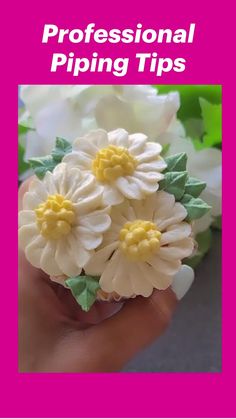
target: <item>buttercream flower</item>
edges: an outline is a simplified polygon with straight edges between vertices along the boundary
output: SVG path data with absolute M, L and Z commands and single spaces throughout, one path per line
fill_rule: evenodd
M 191 237 L 191 225 L 184 221 L 187 215 L 185 208 L 179 203 L 175 202 L 174 196 L 163 191 L 159 191 L 143 200 L 139 201 L 126 201 L 118 206 L 112 208 L 111 215 L 112 223 L 110 229 L 105 233 L 103 242 L 85 267 L 86 274 L 93 275 L 100 275 L 100 285 L 102 290 L 109 293 L 114 292 L 128 298 L 134 295 L 150 296 L 154 288 L 161 290 L 165 289 L 171 285 L 174 275 L 181 269 L 181 260 L 191 255 L 193 250 L 193 241 Z
M 143 134 L 134 134 L 130 135 L 123 129 L 118 129 L 109 133 L 100 129 L 89 132 L 91 133 L 74 141 L 72 153 L 67 154 L 63 160 L 71 167 L 77 167 L 88 173 L 93 173 L 99 183 L 103 185 L 104 189 L 104 203 L 111 205 L 115 205 L 121 203 L 126 198 L 139 200 L 143 198 L 147 195 L 155 192 L 158 188 L 158 183 L 164 176 L 160 172 L 166 168 L 166 164 L 160 156 L 162 148 L 159 143 L 148 142 L 147 137 Z
M 43 181 L 35 179 L 31 182 L 28 192 L 24 195 L 23 204 L 23 209 L 19 214 L 19 245 L 25 252 L 26 257 L 33 266 L 40 268 L 48 274 L 58 276 L 63 274 L 69 277 L 79 275 L 82 269 L 94 252 L 95 248 L 101 244 L 104 232 L 109 228 L 111 222 L 108 212 L 108 208 L 102 205 L 103 187 L 97 184 L 95 177 L 91 174 L 81 172 L 77 167 L 69 170 L 65 163 L 61 163 L 55 168 L 53 173 L 47 172 Z
M 82 136 L 91 129 L 102 128 L 108 131 L 122 127 L 131 133 L 142 132 L 148 136 L 151 140 L 155 140 L 161 143 L 169 143 L 175 131 L 173 123 L 176 119 L 176 114 L 179 107 L 179 94 L 175 92 L 164 95 L 159 95 L 156 89 L 148 85 L 122 85 L 118 86 L 108 85 L 95 86 L 91 85 L 66 85 L 62 86 L 56 85 L 27 85 L 21 87 L 21 97 L 28 115 L 32 118 L 35 129 L 34 135 L 29 131 L 26 136 L 26 151 L 25 156 L 26 160 L 30 158 L 50 154 L 56 137 L 63 137 L 70 141 L 78 136 Z M 168 131 L 171 126 L 171 132 Z
M 211 225 L 212 218 L 221 215 L 222 189 L 222 153 L 219 149 L 213 148 L 209 148 L 201 150 L 196 150 L 191 140 L 186 138 L 180 138 L 180 137 L 171 143 L 168 151 L 168 155 L 171 155 L 182 152 L 186 152 L 188 158 L 187 163 L 187 168 L 189 175 L 197 178 L 207 183 L 205 188 L 200 197 L 212 207 L 211 212 L 201 218 L 194 223 L 194 231 L 196 234 L 205 230 Z

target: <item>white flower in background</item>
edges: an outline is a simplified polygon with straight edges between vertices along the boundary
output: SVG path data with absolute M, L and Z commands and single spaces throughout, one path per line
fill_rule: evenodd
M 172 142 L 168 151 L 168 155 L 171 155 L 182 152 L 186 152 L 188 157 L 187 164 L 187 168 L 189 175 L 197 178 L 207 183 L 206 189 L 201 193 L 201 198 L 211 206 L 213 210 L 194 223 L 194 233 L 196 234 L 205 230 L 211 225 L 212 218 L 221 215 L 222 187 L 222 155 L 221 151 L 215 148 L 211 148 L 200 150 L 196 150 L 191 140 L 186 138 L 178 138 Z
M 121 86 L 113 86 L 113 90 L 112 94 L 103 96 L 97 104 L 95 113 L 98 126 L 108 131 L 120 128 L 125 128 L 129 133 L 141 132 L 147 135 L 149 139 L 159 141 L 159 137 L 166 132 L 168 128 L 175 118 L 180 105 L 178 92 L 170 93 L 166 95 L 158 95 L 157 90 L 151 86 L 145 85 L 126 85 Z
M 56 136 L 63 137 L 69 141 L 83 135 L 90 130 L 100 127 L 108 131 L 124 127 L 129 133 L 142 132 L 152 140 L 165 144 L 171 141 L 174 132 L 179 129 L 175 125 L 176 113 L 179 107 L 179 96 L 177 92 L 159 96 L 156 89 L 150 86 L 136 85 L 123 85 L 119 86 L 105 85 L 98 86 L 88 85 L 70 85 L 66 86 L 52 85 L 29 85 L 21 87 L 21 98 L 25 105 L 26 111 L 32 118 L 36 130 L 35 135 L 28 133 L 26 137 L 26 159 L 51 153 Z
M 123 129 L 118 129 L 108 133 L 101 129 L 89 132 L 86 136 L 76 139 L 73 144 L 72 152 L 66 155 L 63 160 L 71 167 L 77 167 L 83 171 L 94 174 L 97 180 L 104 188 L 104 203 L 110 205 L 116 205 L 122 202 L 125 198 L 141 200 L 147 195 L 156 192 L 159 186 L 157 183 L 165 177 L 160 172 L 166 168 L 166 164 L 160 156 L 162 148 L 160 144 L 147 141 L 147 137 L 143 134 L 134 134 L 130 135 Z
M 181 269 L 181 260 L 192 254 L 194 244 L 191 235 L 191 225 L 183 221 L 187 215 L 185 208 L 179 203 L 175 202 L 174 196 L 163 191 L 159 191 L 143 200 L 139 201 L 126 201 L 118 206 L 112 208 L 111 214 L 112 223 L 110 228 L 104 235 L 103 242 L 85 267 L 86 274 L 95 275 L 101 275 L 99 283 L 103 291 L 110 293 L 114 292 L 128 298 L 134 295 L 150 296 L 154 288 L 161 290 L 168 288 L 171 284 L 175 274 Z
M 103 188 L 97 184 L 96 179 L 90 174 L 83 173 L 77 168 L 69 170 L 63 162 L 55 168 L 53 173 L 47 172 L 43 181 L 35 179 L 31 182 L 29 190 L 24 196 L 23 203 L 23 209 L 19 214 L 19 245 L 25 252 L 26 257 L 32 265 L 43 270 L 50 275 L 66 275 L 70 277 L 79 275 L 83 267 L 88 261 L 94 251 L 102 242 L 103 234 L 109 227 L 111 222 L 108 212 L 108 208 L 104 208 L 102 201 Z

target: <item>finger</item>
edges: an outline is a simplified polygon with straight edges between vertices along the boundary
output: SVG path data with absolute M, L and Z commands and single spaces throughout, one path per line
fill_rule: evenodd
M 75 299 L 72 295 L 71 291 L 63 286 L 52 282 L 54 288 L 58 299 L 62 302 L 64 306 L 67 306 L 70 314 L 71 319 L 78 322 L 72 325 L 79 328 L 83 322 L 83 328 L 88 327 L 94 324 L 97 324 L 106 319 L 110 317 L 119 311 L 122 306 L 122 303 L 110 302 L 95 302 L 88 312 L 83 311 Z
M 77 321 L 82 322 L 84 327 L 84 328 L 88 328 L 92 326 L 100 323 L 114 315 L 118 312 L 119 312 L 123 305 L 123 303 L 115 302 L 95 302 L 95 303 L 88 312 L 84 312 L 78 305 L 79 304 L 75 302 L 76 306 L 77 304 L 76 317 Z
M 114 315 L 120 311 L 123 305 L 123 302 L 96 302 L 94 305 L 95 311 L 93 319 L 91 319 L 91 323 L 98 324 Z
M 97 371 L 103 372 L 120 370 L 134 355 L 161 335 L 168 326 L 177 303 L 176 295 L 169 289 L 164 291 L 155 291 L 150 298 L 143 298 L 139 297 L 126 303 L 120 312 L 113 317 L 87 330 L 85 339 L 87 347 L 96 348 L 96 356 L 94 356 L 94 363 L 93 368 Z

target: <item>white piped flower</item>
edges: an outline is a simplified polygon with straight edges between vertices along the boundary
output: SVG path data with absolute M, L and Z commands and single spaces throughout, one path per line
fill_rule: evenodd
M 188 257 L 192 254 L 194 244 L 191 235 L 192 231 L 191 225 L 183 221 L 187 215 L 185 208 L 179 203 L 175 202 L 174 196 L 163 191 L 159 191 L 143 200 L 139 201 L 126 201 L 120 205 L 112 208 L 111 215 L 112 221 L 111 228 L 105 233 L 103 242 L 85 267 L 86 274 L 95 275 L 100 275 L 100 285 L 102 290 L 109 293 L 115 292 L 121 296 L 129 298 L 134 295 L 150 296 L 154 288 L 162 290 L 170 286 L 176 273 L 180 270 L 182 259 Z
M 25 252 L 26 257 L 33 266 L 40 268 L 48 274 L 56 276 L 65 275 L 69 277 L 79 275 L 84 265 L 88 262 L 96 247 L 101 244 L 104 232 L 109 228 L 111 220 L 108 214 L 109 208 L 104 208 L 102 199 L 103 193 L 103 187 L 97 184 L 95 177 L 91 174 L 81 172 L 77 167 L 69 170 L 65 163 L 61 163 L 55 168 L 53 173 L 47 172 L 43 180 L 34 179 L 30 185 L 29 191 L 24 195 L 23 204 L 23 209 L 19 214 L 19 245 Z
M 159 186 L 158 183 L 164 176 L 160 172 L 166 168 L 166 164 L 160 156 L 162 148 L 159 143 L 148 142 L 147 137 L 143 134 L 134 134 L 130 135 L 123 129 L 118 129 L 108 133 L 101 129 L 92 131 L 86 136 L 76 139 L 73 144 L 73 151 L 64 157 L 63 161 L 67 163 L 70 167 L 77 167 L 87 173 L 92 173 L 96 176 L 97 180 L 104 188 L 104 200 L 105 204 L 114 205 L 120 204 L 126 198 L 139 200 L 157 191 Z

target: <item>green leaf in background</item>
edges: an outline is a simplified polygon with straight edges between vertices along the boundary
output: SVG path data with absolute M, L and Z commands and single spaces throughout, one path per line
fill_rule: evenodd
M 164 156 L 166 155 L 170 147 L 170 144 L 164 144 L 162 147 L 161 155 Z
M 206 187 L 206 183 L 197 179 L 192 177 L 188 177 L 185 187 L 185 193 L 197 198 L 205 188 Z
M 204 129 L 203 120 L 200 118 L 190 118 L 185 121 L 184 120 L 184 125 L 186 133 L 186 136 L 191 138 L 192 139 L 201 139 L 204 133 Z
M 19 142 L 18 147 L 18 171 L 19 175 L 22 175 L 25 171 L 29 169 L 29 164 L 24 161 L 24 155 L 25 151 L 22 145 Z
M 199 101 L 201 109 L 204 127 L 203 144 L 204 142 L 205 147 L 211 147 L 215 145 L 220 144 L 222 140 L 222 104 L 213 104 L 202 98 L 200 98 Z
M 46 157 L 36 158 L 32 158 L 28 160 L 31 167 L 34 171 L 35 175 L 40 179 L 43 179 L 47 171 L 48 171 L 52 172 L 55 167 L 56 167 L 57 163 L 51 156 L 44 156 Z
M 200 218 L 208 212 L 211 208 L 210 206 L 201 199 L 199 198 L 195 198 L 188 194 L 184 194 L 184 195 L 180 202 L 184 206 L 187 211 L 188 215 L 188 217 L 187 217 L 189 221 L 194 220 Z
M 183 153 L 179 153 L 171 156 L 166 157 L 165 160 L 167 167 L 164 172 L 164 173 L 173 171 L 178 172 L 185 171 L 186 169 L 187 159 L 187 155 L 184 151 Z
M 28 116 L 26 119 L 23 115 L 19 120 L 18 125 L 18 135 L 20 135 L 24 134 L 28 131 L 30 130 L 34 130 L 34 126 L 33 123 L 32 118 Z
M 183 263 L 188 265 L 192 267 L 194 269 L 198 265 L 209 250 L 211 246 L 212 238 L 212 232 L 210 228 L 209 228 L 203 232 L 197 234 L 195 239 L 198 247 L 196 253 L 193 257 L 184 259 Z
M 222 85 L 155 85 L 160 95 L 161 94 L 165 94 L 176 91 L 179 92 L 181 105 L 178 111 L 177 116 L 181 121 L 185 127 L 186 135 L 192 139 L 197 150 L 214 146 L 220 147 L 222 140 L 221 128 L 222 120 L 221 112 L 222 92 Z M 210 106 L 205 106 L 201 101 L 205 101 Z
M 91 307 L 95 301 L 98 289 L 100 289 L 99 282 L 99 277 L 85 276 L 76 276 L 78 277 L 71 278 L 65 281 L 67 286 L 69 287 L 74 297 L 83 310 L 87 312 Z
M 174 172 L 169 172 L 165 174 L 165 178 L 160 182 L 160 189 L 164 189 L 167 192 L 174 195 L 176 199 L 176 200 L 180 200 L 184 194 L 185 190 L 185 186 L 188 176 L 187 172 L 185 171 L 179 172 L 178 170 L 177 172 L 173 171 Z
M 28 130 L 29 129 L 24 126 L 20 124 L 18 124 L 18 136 L 20 136 L 26 134 Z
M 54 160 L 58 162 L 61 162 L 64 156 L 72 151 L 72 145 L 66 140 L 62 138 L 58 137 L 56 139 L 56 144 L 54 149 L 53 149 L 51 154 Z
M 181 105 L 178 113 L 178 117 L 181 121 L 185 121 L 190 118 L 201 118 L 201 110 L 199 102 L 199 97 L 201 97 L 212 103 L 217 104 L 221 103 L 222 97 L 222 89 L 221 85 L 157 85 L 155 86 L 160 94 L 165 94 L 171 92 L 178 91 L 180 95 L 180 101 Z
M 193 138 L 192 140 L 195 148 L 198 152 L 199 151 L 203 149 L 208 148 L 207 146 L 206 148 L 206 146 L 200 138 Z
M 214 220 L 212 224 L 212 227 L 218 230 L 222 230 L 222 216 L 220 215 L 216 217 L 214 217 Z
M 29 130 L 33 130 L 32 125 L 31 119 L 29 118 L 26 120 L 21 118 L 18 124 L 18 135 L 19 139 L 18 144 L 18 175 L 21 175 L 30 168 L 30 166 L 24 159 L 25 150 L 23 145 L 24 141 L 23 139 L 25 135 Z

